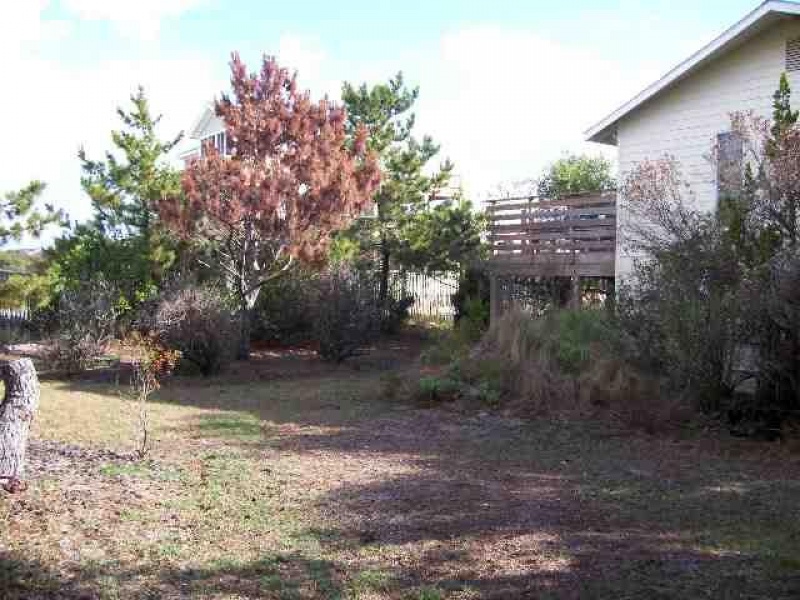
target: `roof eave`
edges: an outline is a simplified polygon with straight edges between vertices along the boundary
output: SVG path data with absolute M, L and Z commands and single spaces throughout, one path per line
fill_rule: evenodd
M 209 103 L 204 109 L 200 116 L 196 120 L 194 124 L 191 128 L 189 134 L 189 139 L 199 139 L 206 127 L 209 121 L 215 114 L 213 105 Z
M 598 123 L 584 132 L 587 141 L 606 144 L 616 145 L 616 126 L 618 121 L 667 88 L 713 58 L 755 25 L 770 14 L 795 16 L 800 15 L 800 2 L 767 0 L 727 30 L 721 35 L 667 73 L 664 77 L 652 84 Z
M 617 130 L 616 123 L 612 123 L 611 125 L 601 130 L 595 132 L 587 133 L 587 141 L 595 143 L 613 146 L 617 146 Z

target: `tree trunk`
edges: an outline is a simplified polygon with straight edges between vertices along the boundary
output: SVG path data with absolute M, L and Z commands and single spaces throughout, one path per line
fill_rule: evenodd
M 390 254 L 387 240 L 384 237 L 381 242 L 380 253 L 381 251 L 381 268 L 379 284 L 379 303 L 382 308 L 385 308 L 388 297 L 389 290 L 390 264 Z
M 237 356 L 238 360 L 247 361 L 250 357 L 251 318 L 252 318 L 251 309 L 244 303 L 240 309 L 240 336 L 239 347 Z
M 32 361 L 26 358 L 6 363 L 0 367 L 0 376 L 5 384 L 5 395 L 0 406 L 0 480 L 20 480 L 24 477 L 25 457 L 30 427 L 38 406 L 40 392 L 38 378 Z

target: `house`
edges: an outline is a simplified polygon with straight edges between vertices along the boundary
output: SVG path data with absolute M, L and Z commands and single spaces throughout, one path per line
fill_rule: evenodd
M 696 208 L 712 211 L 717 207 L 720 178 L 714 163 L 708 158 L 714 145 L 724 148 L 729 160 L 741 156 L 741 142 L 738 149 L 730 133 L 730 113 L 738 111 L 752 110 L 763 116 L 771 116 L 773 96 L 782 73 L 787 73 L 792 88 L 800 99 L 800 2 L 768 0 L 716 38 L 586 132 L 588 141 L 617 146 L 619 171 L 622 177 L 641 161 L 671 155 L 679 161 L 684 180 L 689 184 Z M 633 260 L 621 242 L 626 222 L 623 199 L 618 199 L 615 275 L 618 283 L 631 271 Z
M 228 150 L 225 129 L 225 125 L 222 119 L 216 115 L 213 105 L 208 104 L 188 132 L 189 139 L 197 142 L 197 144 L 181 154 L 179 158 L 186 163 L 201 154 L 208 143 L 212 144 L 221 154 L 227 154 Z

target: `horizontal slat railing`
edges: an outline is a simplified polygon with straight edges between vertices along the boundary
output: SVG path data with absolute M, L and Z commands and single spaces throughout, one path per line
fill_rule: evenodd
M 566 275 L 582 274 L 582 270 L 593 276 L 613 276 L 616 239 L 616 196 L 612 193 L 582 195 L 550 200 L 531 198 L 511 198 L 489 201 L 487 208 L 489 220 L 489 240 L 492 253 L 489 268 L 496 270 L 512 266 L 515 272 L 528 268 L 530 275 L 551 274 L 559 269 Z

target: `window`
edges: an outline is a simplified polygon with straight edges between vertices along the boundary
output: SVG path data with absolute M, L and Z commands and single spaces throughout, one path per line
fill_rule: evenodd
M 227 155 L 230 153 L 227 145 L 226 134 L 222 132 L 201 139 L 201 152 L 204 156 L 208 145 L 213 146 L 221 155 Z
M 786 41 L 785 67 L 786 71 L 792 72 L 793 71 L 800 71 L 800 38 Z
M 740 135 L 735 132 L 724 132 L 717 135 L 717 189 L 719 198 L 729 197 L 737 194 L 741 189 L 744 178 L 744 144 Z

